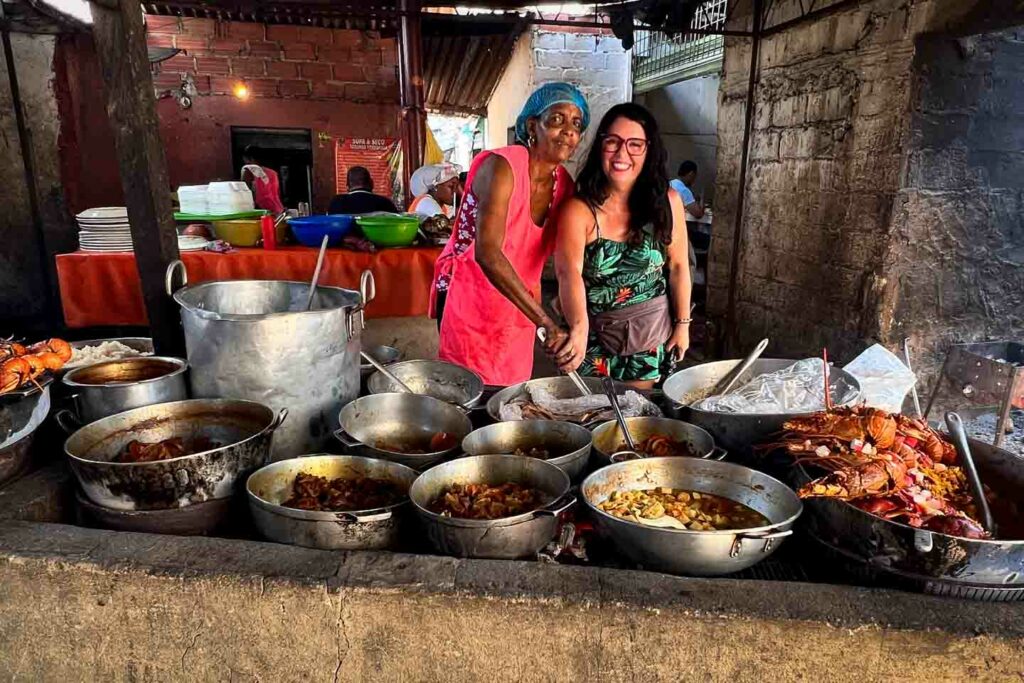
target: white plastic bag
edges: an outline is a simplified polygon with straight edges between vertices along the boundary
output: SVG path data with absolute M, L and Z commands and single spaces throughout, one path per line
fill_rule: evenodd
M 859 381 L 862 391 L 862 397 L 866 405 L 894 413 L 900 413 L 907 394 L 913 387 L 916 382 L 916 377 L 897 356 L 880 344 L 874 344 L 843 368 Z
M 759 375 L 740 387 L 726 394 L 706 398 L 696 403 L 695 408 L 710 412 L 752 414 L 787 414 L 813 412 L 825 409 L 823 360 L 819 358 L 809 358 L 798 361 L 780 370 Z M 843 382 L 837 382 L 833 376 L 831 384 L 831 391 L 835 405 L 840 405 L 852 399 L 852 389 Z
M 499 407 L 499 418 L 504 421 L 523 420 L 522 409 L 526 403 L 531 403 L 549 412 L 554 419 L 577 422 L 586 422 L 615 419 L 609 400 L 605 394 L 596 394 L 565 399 L 558 399 L 549 391 L 542 387 L 532 387 Z M 628 390 L 617 397 L 624 417 L 643 416 L 662 416 L 661 411 L 655 405 L 635 391 Z

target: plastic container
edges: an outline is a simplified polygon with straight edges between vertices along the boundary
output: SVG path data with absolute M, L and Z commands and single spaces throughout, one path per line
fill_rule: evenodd
M 263 248 L 267 250 L 277 250 L 277 241 L 274 222 L 274 218 L 268 215 L 261 218 L 259 222 L 261 232 L 263 240 Z
M 338 214 L 336 215 L 323 215 L 291 218 L 288 222 L 296 239 L 299 243 L 310 247 L 319 248 L 324 235 L 328 236 L 328 246 L 338 246 L 343 238 L 352 231 L 355 225 L 355 216 Z
M 198 214 L 205 214 L 208 210 L 208 185 L 198 185 L 196 186 L 180 186 L 177 191 L 180 209 L 181 213 Z
M 211 182 L 207 194 L 208 212 L 213 215 L 224 214 L 230 214 L 245 211 L 253 210 L 255 206 L 252 194 L 247 185 L 240 181 L 229 181 L 225 182 Z
M 240 219 L 234 220 L 213 221 L 212 225 L 216 238 L 238 247 L 253 247 L 257 245 L 261 236 L 260 219 Z
M 403 247 L 411 245 L 415 241 L 420 222 L 416 217 L 399 215 L 374 215 L 372 216 L 358 216 L 356 220 L 368 240 L 380 247 Z

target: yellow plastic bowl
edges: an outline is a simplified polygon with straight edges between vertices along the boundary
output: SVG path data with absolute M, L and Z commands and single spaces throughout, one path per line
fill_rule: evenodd
M 259 219 L 237 219 L 233 220 L 214 221 L 212 225 L 216 238 L 238 247 L 254 247 L 259 243 L 261 236 L 261 228 Z

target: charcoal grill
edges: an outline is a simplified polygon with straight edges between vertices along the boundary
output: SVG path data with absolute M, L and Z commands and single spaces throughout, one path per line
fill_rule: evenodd
M 997 420 L 993 444 L 996 448 L 1001 446 L 1012 407 L 1024 409 L 1024 344 L 1006 341 L 951 345 L 923 415 L 926 420 L 939 393 L 943 391 L 949 409 L 975 414 L 996 408 Z
M 827 542 L 816 535 L 805 531 L 804 535 L 810 542 L 810 546 L 820 551 L 819 557 L 824 561 L 820 570 L 829 572 L 821 578 L 831 581 L 838 579 L 854 584 L 877 588 L 881 587 L 982 602 L 1015 602 L 1024 601 L 1024 586 L 995 586 L 951 581 L 924 576 L 886 567 Z

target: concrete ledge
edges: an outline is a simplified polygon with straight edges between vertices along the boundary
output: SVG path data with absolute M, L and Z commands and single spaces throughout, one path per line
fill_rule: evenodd
M 34 680 L 104 678 L 157 680 L 254 678 L 280 680 L 468 680 L 671 679 L 693 676 L 715 680 L 751 680 L 765 676 L 858 681 L 897 678 L 948 680 L 963 677 L 994 680 L 1024 674 L 1024 605 L 972 603 L 896 592 L 817 584 L 680 578 L 645 572 L 383 553 L 319 551 L 251 541 L 118 533 L 53 524 L 7 521 L 0 536 L 0 673 Z

